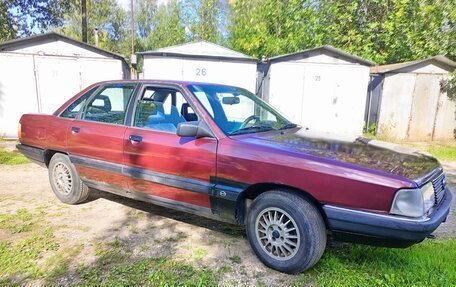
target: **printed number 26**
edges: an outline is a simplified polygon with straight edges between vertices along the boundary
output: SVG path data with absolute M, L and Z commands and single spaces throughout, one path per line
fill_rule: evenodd
M 206 75 L 207 72 L 205 68 L 197 68 L 196 71 L 196 76 L 206 76 Z

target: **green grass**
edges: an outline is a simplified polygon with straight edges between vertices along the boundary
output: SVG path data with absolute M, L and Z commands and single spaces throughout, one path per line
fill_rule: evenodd
M 24 156 L 16 150 L 10 152 L 0 148 L 0 164 L 9 165 L 17 165 L 22 164 L 29 163 L 29 160 Z
M 0 268 L 1 272 L 0 277 L 0 285 L 2 286 L 15 285 L 26 278 L 36 278 L 40 272 L 37 262 L 45 252 L 58 250 L 58 245 L 55 243 L 53 234 L 51 228 L 47 228 L 43 231 L 39 232 L 35 232 L 24 238 L 15 242 L 0 241 Z
M 109 267 L 104 266 L 84 267 L 78 270 L 80 277 L 74 282 L 74 286 L 212 286 L 216 285 L 217 279 L 214 273 L 210 270 L 205 268 L 199 269 L 193 267 L 167 258 L 150 258 L 110 265 Z
M 440 160 L 451 161 L 456 161 L 456 146 L 445 146 L 435 145 L 437 146 L 432 146 L 426 149 L 427 151 L 435 157 Z
M 307 283 L 313 283 L 317 286 L 337 287 L 342 286 L 377 286 L 381 287 L 420 286 L 426 287 L 437 286 L 456 286 L 456 239 L 439 240 L 429 241 L 404 249 L 375 248 L 359 245 L 352 245 L 346 244 L 328 249 L 322 259 L 314 268 L 307 272 L 299 275 L 299 279 L 295 282 L 295 286 L 301 286 Z
M 26 232 L 31 230 L 34 224 L 33 220 L 33 216 L 28 210 L 24 209 L 18 209 L 15 214 L 0 214 L 0 229 L 6 230 L 12 233 L 19 233 Z

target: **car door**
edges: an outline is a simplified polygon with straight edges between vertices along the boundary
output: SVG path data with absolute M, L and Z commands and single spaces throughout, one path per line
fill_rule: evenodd
M 123 139 L 126 129 L 125 123 L 128 106 L 135 92 L 136 84 L 128 83 L 122 83 L 120 84 L 106 84 L 101 87 L 87 100 L 84 108 L 79 114 L 77 118 L 69 124 L 67 132 L 67 145 L 71 160 L 75 165 L 78 172 L 82 179 L 90 186 L 102 189 L 108 189 L 114 191 L 118 189 L 128 189 L 126 178 L 122 175 L 123 153 Z
M 124 140 L 124 159 L 125 165 L 124 172 L 130 176 L 128 181 L 130 190 L 137 197 L 163 205 L 204 214 L 212 215 L 210 194 L 213 186 L 210 179 L 216 175 L 216 156 L 217 140 L 213 138 L 190 138 L 180 137 L 176 135 L 177 126 L 180 122 L 197 120 L 198 118 L 191 106 L 187 101 L 182 92 L 175 88 L 164 86 L 145 85 L 139 94 L 131 126 L 127 128 Z

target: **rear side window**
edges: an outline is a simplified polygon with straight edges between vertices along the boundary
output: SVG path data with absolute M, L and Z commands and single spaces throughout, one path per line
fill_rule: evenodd
M 93 97 L 89 101 L 85 108 L 83 119 L 93 121 L 120 125 L 124 123 L 126 113 L 128 104 L 135 88 L 135 85 L 118 85 L 114 86 L 109 86 L 104 88 Z
M 79 112 L 82 108 L 84 105 L 86 101 L 95 91 L 98 87 L 99 86 L 96 86 L 81 96 L 67 107 L 67 109 L 62 113 L 61 113 L 60 117 L 67 118 L 76 118 Z

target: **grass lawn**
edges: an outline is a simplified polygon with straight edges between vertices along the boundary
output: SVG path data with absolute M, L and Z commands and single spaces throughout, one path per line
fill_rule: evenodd
M 316 286 L 401 286 L 456 286 L 456 239 L 439 239 L 432 241 L 428 240 L 423 243 L 404 249 L 377 248 L 360 245 L 342 244 L 327 251 L 320 262 L 312 270 L 299 275 L 300 279 L 295 282 L 295 286 L 301 286 L 307 282 L 314 282 Z
M 456 161 L 456 146 L 453 145 L 451 146 L 437 145 L 433 145 L 428 148 L 427 147 L 427 152 L 431 153 L 433 156 L 440 160 L 451 161 Z
M 4 149 L 0 148 L 0 164 L 11 165 L 16 165 L 20 164 L 29 163 L 29 160 L 24 156 L 16 150 L 12 151 L 5 151 Z
M 93 253 L 97 259 L 92 265 L 81 265 L 74 261 L 84 248 L 83 244 L 72 246 L 64 246 L 65 241 L 56 237 L 55 231 L 46 221 L 46 210 L 38 208 L 33 211 L 21 209 L 11 214 L 0 214 L 0 232 L 8 235 L 0 243 L 0 286 L 9 286 L 26 285 L 33 280 L 37 280 L 46 286 L 59 285 L 63 282 L 72 286 L 217 286 L 224 271 L 194 266 L 178 258 L 167 257 L 147 258 L 132 254 L 128 245 L 117 239 L 110 242 L 103 241 L 94 243 Z M 310 286 L 395 286 L 456 286 L 456 239 L 440 239 L 429 241 L 404 249 L 377 248 L 359 245 L 345 244 L 331 244 L 320 261 L 313 269 L 295 276 L 294 286 Z

